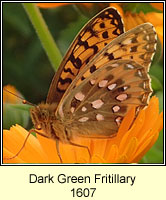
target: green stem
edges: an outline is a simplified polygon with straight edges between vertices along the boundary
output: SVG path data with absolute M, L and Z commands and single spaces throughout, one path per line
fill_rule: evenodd
M 49 31 L 47 26 L 41 14 L 39 9 L 38 8 L 35 4 L 36 3 L 23 3 L 23 6 L 27 13 L 31 22 L 33 25 L 37 33 L 38 37 L 39 37 L 44 48 L 52 65 L 54 70 L 57 71 L 57 69 L 62 59 L 61 53 L 60 52 L 52 36 Z

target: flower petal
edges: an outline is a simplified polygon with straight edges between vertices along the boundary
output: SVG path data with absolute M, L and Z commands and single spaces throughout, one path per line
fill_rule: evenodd
M 138 145 L 138 141 L 136 137 L 132 137 L 128 143 L 128 144 L 125 151 L 124 150 L 125 155 L 128 157 L 128 161 L 130 164 L 129 160 L 132 160 L 132 157 L 135 153 Z
M 106 161 L 108 161 L 110 163 L 116 163 L 119 153 L 118 146 L 114 144 L 115 145 L 110 146 L 112 147 L 108 149 L 108 152 L 106 152 L 104 157 Z
M 72 3 L 37 3 L 37 6 L 43 8 L 49 8 L 58 7 L 71 4 Z
M 103 158 L 98 155 L 94 154 L 91 159 L 91 163 L 106 163 L 106 162 Z
M 37 137 L 40 143 L 40 144 L 45 151 L 45 152 L 47 156 L 47 162 L 50 163 L 58 163 L 60 162 L 57 152 L 56 147 L 56 143 L 55 141 L 44 137 L 38 134 L 37 133 Z
M 3 137 L 3 144 L 6 149 L 11 152 L 15 155 L 21 149 L 24 142 L 28 134 L 28 133 L 25 129 L 18 125 L 11 127 L 10 131 L 6 130 L 4 130 Z M 46 156 L 37 139 L 31 134 L 28 139 L 25 145 L 25 146 L 18 156 L 21 159 L 28 163 L 38 163 L 45 162 L 46 158 Z M 13 162 L 12 160 L 11 158 L 11 162 Z M 5 163 L 5 160 L 4 161 Z
M 128 163 L 127 160 L 127 156 L 126 155 L 122 155 L 117 159 L 117 163 Z

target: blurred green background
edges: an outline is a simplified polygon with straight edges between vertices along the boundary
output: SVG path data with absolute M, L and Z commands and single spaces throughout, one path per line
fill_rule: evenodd
M 33 103 L 40 103 L 41 101 L 45 101 L 47 94 L 54 72 L 54 71 L 44 51 L 33 27 L 21 3 L 3 3 L 3 85 L 11 84 L 17 88 L 27 100 Z M 74 38 L 84 24 L 97 12 L 107 6 L 107 4 L 101 4 L 99 6 L 96 4 L 91 12 L 85 9 L 79 8 L 74 5 L 64 6 L 53 9 L 40 9 L 41 12 L 48 26 L 51 33 L 63 56 Z M 163 111 L 163 61 L 162 57 L 157 56 L 155 57 L 159 60 L 153 64 L 150 71 L 150 75 L 152 79 L 153 96 L 154 94 L 159 98 L 160 104 L 160 111 Z M 163 135 L 161 133 L 157 142 L 142 160 L 141 163 L 163 163 Z

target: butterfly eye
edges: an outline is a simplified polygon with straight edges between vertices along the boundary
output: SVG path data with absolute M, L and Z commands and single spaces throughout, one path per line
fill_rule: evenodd
M 37 126 L 36 124 L 36 129 L 39 130 L 41 130 L 41 125 L 39 123 Z

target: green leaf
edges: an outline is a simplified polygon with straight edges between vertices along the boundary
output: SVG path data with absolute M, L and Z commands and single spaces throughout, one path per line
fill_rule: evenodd
M 22 8 L 21 3 L 3 3 L 3 13 L 4 25 L 8 24 L 14 28 L 22 37 L 27 37 L 31 34 L 32 30 L 33 29 L 29 26 L 29 22 L 23 9 Z
M 159 111 L 162 112 L 163 110 L 163 92 L 161 91 L 159 91 L 154 95 L 158 97 L 159 101 Z
M 146 13 L 151 12 L 162 12 L 157 9 L 153 7 L 148 3 L 124 3 L 123 5 L 123 9 L 126 13 L 126 11 L 130 11 L 134 13 L 138 13 L 142 11 L 142 12 Z
M 158 63 L 162 57 L 162 47 L 160 39 L 157 37 L 157 43 L 156 50 L 152 63 L 152 65 Z
M 159 136 L 156 142 L 153 146 L 146 154 L 141 160 L 139 163 L 163 163 L 163 130 L 161 130 L 159 134 Z
M 26 128 L 28 124 L 29 120 L 29 110 L 30 106 L 28 105 L 16 104 L 18 105 L 14 104 L 5 103 L 3 108 L 3 127 L 4 129 L 8 129 L 13 125 L 18 124 Z
M 163 88 L 161 83 L 155 76 L 151 75 L 152 86 L 153 90 L 157 90 L 156 91 L 158 90 L 162 90 Z
M 157 63 L 153 65 L 150 67 L 150 72 L 149 72 L 151 77 L 153 78 L 154 76 L 157 80 L 158 78 L 158 80 L 163 86 L 163 64 L 162 63 L 160 64 L 161 63 Z
M 151 149 L 143 158 L 139 163 L 163 163 L 163 151 L 160 150 L 155 147 L 152 147 Z
M 65 53 L 72 42 L 80 30 L 85 24 L 88 20 L 88 18 L 82 15 L 80 15 L 77 20 L 77 21 L 70 23 L 64 30 L 60 32 L 60 35 L 57 41 L 58 45 L 60 48 L 63 54 L 65 54 Z
M 56 71 L 62 59 L 61 54 L 50 32 L 45 22 L 44 18 L 43 18 L 39 9 L 36 5 L 35 3 L 23 3 L 23 6 L 38 36 L 48 57 L 48 58 L 50 61 L 54 70 Z

